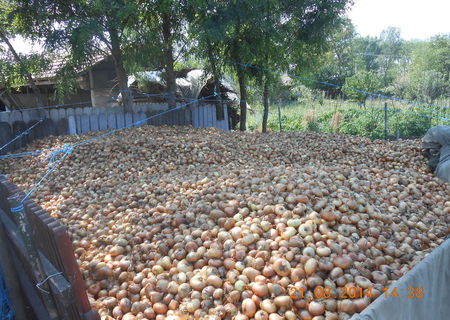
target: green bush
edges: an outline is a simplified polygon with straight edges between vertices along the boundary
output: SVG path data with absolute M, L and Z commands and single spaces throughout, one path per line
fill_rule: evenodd
M 396 134 L 398 130 L 401 137 L 420 137 L 424 135 L 427 131 L 430 128 L 436 124 L 432 117 L 430 117 L 430 113 L 426 110 L 417 108 L 411 108 L 403 110 L 405 112 L 400 112 L 390 113 L 390 121 L 392 124 L 392 133 Z
M 373 109 L 369 110 L 365 109 L 350 109 L 345 112 L 342 124 L 340 130 L 341 133 L 343 133 L 368 137 L 372 139 L 382 139 L 384 136 L 384 116 L 382 110 Z
M 302 131 L 325 132 L 325 133 L 336 132 L 367 137 L 373 139 L 384 139 L 384 112 L 383 108 L 360 107 L 355 104 L 343 104 L 339 102 L 329 100 L 322 106 L 312 103 L 298 103 L 294 105 L 286 105 L 281 108 L 281 119 L 283 131 Z M 425 108 L 401 106 L 401 111 L 395 110 L 390 107 L 388 114 L 388 136 L 397 136 L 397 132 L 401 138 L 418 137 L 423 136 L 430 127 L 441 124 L 449 124 L 447 122 L 429 117 L 432 115 L 440 115 L 450 119 L 450 115 L 440 114 L 435 112 L 443 113 L 442 109 L 436 110 Z M 272 108 L 269 114 L 268 127 L 269 131 L 279 131 L 279 127 L 278 112 L 276 108 Z M 252 116 L 249 120 L 249 128 L 254 130 L 261 127 L 262 112 L 258 111 L 256 116 Z M 333 118 L 338 113 L 340 117 Z

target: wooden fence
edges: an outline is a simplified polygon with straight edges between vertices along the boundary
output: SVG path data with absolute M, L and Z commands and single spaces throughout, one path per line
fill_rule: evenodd
M 0 261 L 15 310 L 16 320 L 29 319 L 47 320 L 51 319 L 84 320 L 99 320 L 100 318 L 97 312 L 92 310 L 85 290 L 84 282 L 73 251 L 72 244 L 66 229 L 59 221 L 53 218 L 44 210 L 33 201 L 27 200 L 23 203 L 25 214 L 31 233 L 32 244 L 36 251 L 40 261 L 40 265 L 44 274 L 39 274 L 29 249 L 28 237 L 23 231 L 23 226 L 18 220 L 16 213 L 11 213 L 11 207 L 8 198 L 13 195 L 24 196 L 24 192 L 7 180 L 5 176 L 0 175 L 0 247 L 2 256 Z
M 191 125 L 195 127 L 215 127 L 225 130 L 230 130 L 227 104 L 221 104 L 223 111 L 223 119 L 218 119 L 217 106 L 209 104 L 193 104 L 161 115 L 157 115 L 168 110 L 167 104 L 150 104 L 136 103 L 133 107 L 131 112 L 124 112 L 123 107 L 72 107 L 29 109 L 7 112 L 0 112 L 0 147 L 5 144 L 40 120 L 43 120 L 27 135 L 22 137 L 6 148 L 0 151 L 1 154 L 21 148 L 31 141 L 51 135 L 81 134 L 94 131 L 122 128 L 129 126 L 138 121 L 143 121 L 143 124 L 156 125 Z

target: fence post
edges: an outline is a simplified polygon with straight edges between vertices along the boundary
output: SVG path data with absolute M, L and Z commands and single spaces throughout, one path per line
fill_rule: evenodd
M 396 114 L 396 123 L 397 127 L 396 136 L 396 140 L 399 140 L 400 138 L 400 128 L 399 124 L 400 120 L 399 121 L 400 111 L 400 107 L 399 107 L 396 109 L 394 105 L 394 102 L 392 102 L 393 108 L 395 110 Z
M 278 112 L 279 124 L 279 128 L 280 132 L 282 132 L 282 128 L 281 115 L 281 110 L 280 106 L 281 104 L 281 100 L 280 98 L 278 105 Z
M 387 102 L 385 102 L 384 107 L 384 137 L 386 141 L 388 138 L 388 106 Z
M 19 194 L 8 197 L 8 201 L 10 205 L 12 216 L 18 227 L 22 235 L 25 247 L 32 266 L 34 267 L 36 279 L 44 282 L 36 285 L 39 290 L 45 292 L 40 292 L 51 319 L 57 319 L 58 315 L 53 301 L 50 292 L 49 284 L 44 280 L 45 274 L 39 255 L 32 238 L 32 232 L 25 211 L 23 204 L 19 200 Z

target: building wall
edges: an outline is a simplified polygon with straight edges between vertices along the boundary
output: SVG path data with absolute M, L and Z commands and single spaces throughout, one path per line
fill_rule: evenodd
M 111 97 L 117 97 L 118 91 L 116 84 L 116 74 L 113 62 L 106 59 L 87 70 L 79 74 L 78 83 L 79 87 L 75 92 L 65 97 L 62 104 L 72 104 L 84 102 L 91 103 L 97 107 L 111 105 Z M 11 100 L 20 108 L 31 108 L 36 107 L 36 99 L 32 91 L 27 85 L 18 89 L 16 92 L 10 93 Z M 43 98 L 44 105 L 54 105 L 61 104 L 55 95 L 55 86 L 54 79 L 44 79 L 36 83 L 40 91 Z M 10 106 L 10 102 L 6 99 L 1 97 L 0 105 L 5 105 Z
M 118 89 L 116 85 L 116 74 L 114 66 L 112 61 L 106 61 L 106 60 L 98 64 L 88 71 L 89 85 L 91 93 L 91 97 L 92 105 L 95 107 L 109 106 L 111 103 L 111 97 L 117 97 L 118 93 Z

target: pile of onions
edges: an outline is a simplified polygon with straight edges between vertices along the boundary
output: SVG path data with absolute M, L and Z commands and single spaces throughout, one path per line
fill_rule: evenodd
M 35 200 L 68 227 L 91 303 L 100 313 L 103 319 L 254 319 L 258 320 L 297 319 L 346 319 L 363 310 L 391 283 L 401 277 L 442 242 L 449 233 L 450 188 L 425 171 L 417 141 L 383 142 L 336 134 L 288 133 L 255 134 L 228 132 L 212 129 L 175 128 L 146 126 L 124 130 L 92 143 L 78 147 L 34 195 Z M 33 157 L 22 161 L 1 161 L 0 170 L 23 189 L 28 190 L 46 170 L 45 163 Z M 86 139 L 91 136 L 50 137 L 29 146 L 28 150 L 49 148 Z M 342 297 L 336 293 L 360 287 L 364 296 Z M 332 297 L 316 297 L 321 285 L 331 291 Z M 291 296 L 292 287 L 304 292 L 303 296 Z

